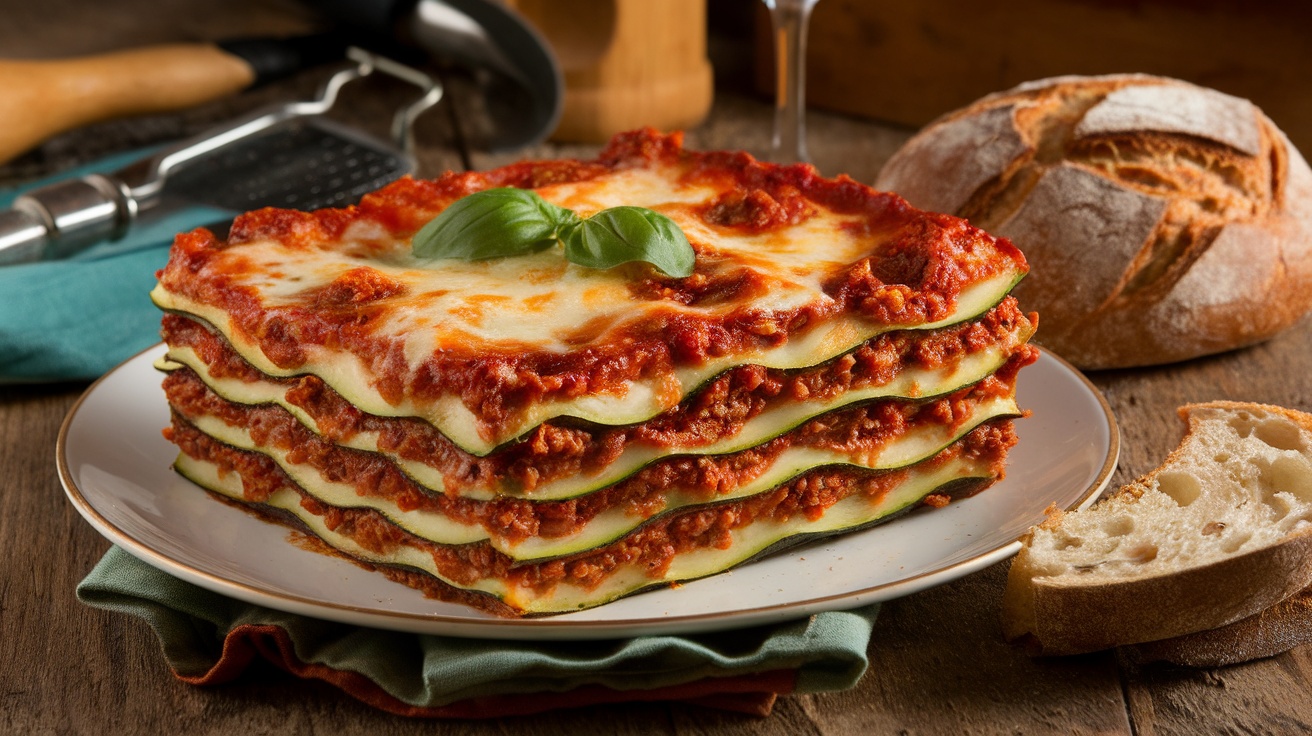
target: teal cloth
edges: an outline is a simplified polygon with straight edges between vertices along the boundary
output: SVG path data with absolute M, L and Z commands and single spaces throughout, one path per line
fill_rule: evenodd
M 496 641 L 394 632 L 323 621 L 240 602 L 181 581 L 114 546 L 76 589 L 80 599 L 91 606 L 143 618 L 159 637 L 165 658 L 179 675 L 198 675 L 214 664 L 225 633 L 242 624 L 274 624 L 288 631 L 300 660 L 364 674 L 396 699 L 418 707 L 435 707 L 472 698 L 529 693 L 562 692 L 594 683 L 622 691 L 650 689 L 716 677 L 790 669 L 799 671 L 794 693 L 837 691 L 853 687 L 867 668 L 866 650 L 879 605 L 848 612 L 828 612 L 782 624 L 689 636 L 643 636 L 624 640 L 545 642 Z
M 159 313 L 147 296 L 155 282 L 155 272 L 164 266 L 174 234 L 232 215 L 210 207 L 193 207 L 155 218 L 116 241 L 100 243 L 67 259 L 0 267 L 0 383 L 36 382 L 95 379 L 127 358 L 159 341 Z M 139 151 L 118 155 L 18 189 L 0 191 L 0 208 L 6 207 L 26 189 L 67 177 L 115 170 L 147 153 Z

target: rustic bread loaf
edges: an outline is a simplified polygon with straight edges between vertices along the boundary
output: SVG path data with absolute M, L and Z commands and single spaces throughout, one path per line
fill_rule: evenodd
M 1070 654 L 1163 639 L 1220 627 L 1254 615 L 1312 585 L 1312 415 L 1271 406 L 1230 402 L 1189 405 L 1180 410 L 1188 428 L 1183 442 L 1158 469 L 1084 511 L 1055 513 L 1025 536 L 1022 549 L 1012 564 L 1003 603 L 1004 628 L 1008 639 L 1024 641 L 1041 654 Z
M 1176 80 L 1139 75 L 1063 77 L 1034 82 L 989 96 L 932 123 L 906 143 L 882 169 L 875 186 L 899 193 L 915 206 L 964 216 L 990 232 L 1012 239 L 1028 256 L 1032 272 L 1015 292 L 1025 307 L 1038 310 L 1044 320 L 1036 339 L 1081 367 L 1095 369 L 1168 363 L 1256 343 L 1293 324 L 1312 307 L 1312 170 L 1282 132 L 1248 101 Z

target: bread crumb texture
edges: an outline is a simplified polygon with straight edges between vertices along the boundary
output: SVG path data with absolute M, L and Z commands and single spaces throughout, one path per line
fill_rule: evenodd
M 1054 515 L 1031 529 L 1011 567 L 1003 603 L 1003 624 L 1008 639 L 1026 641 L 1034 651 L 1045 654 L 1069 654 L 1174 637 L 1223 626 L 1253 615 L 1312 585 L 1312 415 L 1279 407 L 1240 402 L 1210 402 L 1180 409 L 1187 426 L 1185 438 L 1157 469 L 1084 510 Z
M 1157 472 L 1133 483 L 1088 510 L 1063 515 L 1060 526 L 1034 529 L 1029 552 L 1035 577 L 1067 576 L 1120 579 L 1160 575 L 1278 543 L 1293 531 L 1312 524 L 1312 433 L 1281 412 L 1257 408 L 1237 409 L 1207 404 L 1189 409 L 1190 435 Z
M 931 123 L 888 161 L 875 186 L 899 193 L 915 206 L 959 215 L 991 233 L 1012 239 L 1030 260 L 1031 274 L 1015 291 L 1025 307 L 1039 310 L 1044 324 L 1035 339 L 1085 369 L 1168 363 L 1256 343 L 1291 325 L 1312 307 L 1312 170 L 1276 125 L 1249 101 L 1177 80 L 1141 74 L 1044 79 L 991 95 Z

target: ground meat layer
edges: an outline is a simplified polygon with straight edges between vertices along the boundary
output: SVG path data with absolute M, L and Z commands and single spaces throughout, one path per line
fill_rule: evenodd
M 268 382 L 285 387 L 287 400 L 313 418 L 319 434 L 340 445 L 363 433 L 377 433 L 380 450 L 405 460 L 427 464 L 442 473 L 447 488 L 528 491 L 560 478 L 599 473 L 630 447 L 649 447 L 690 452 L 711 443 L 736 436 L 748 421 L 770 409 L 795 400 L 835 398 L 850 390 L 885 385 L 906 369 L 939 370 L 956 365 L 967 356 L 995 346 L 1019 357 L 1001 371 L 1011 371 L 1034 360 L 1035 352 L 1024 344 L 1034 326 L 1009 297 L 979 320 L 933 331 L 898 331 L 874 338 L 853 351 L 821 365 L 792 371 L 742 365 L 725 372 L 671 410 L 640 424 L 608 427 L 561 420 L 543 423 L 519 440 L 482 457 L 463 451 L 431 425 L 419 419 L 380 417 L 362 412 L 317 377 L 273 378 L 259 371 L 239 356 L 224 339 L 189 318 L 171 314 L 164 318 L 163 336 L 170 345 L 191 348 L 215 378 Z
M 257 447 L 280 450 L 290 463 L 306 465 L 326 480 L 353 485 L 359 495 L 387 499 L 403 511 L 422 510 L 437 513 L 465 524 L 478 524 L 494 537 L 513 544 L 531 537 L 555 538 L 572 535 L 601 512 L 618 507 L 637 519 L 647 519 L 665 510 L 670 491 L 692 492 L 702 502 L 709 502 L 758 478 L 790 447 L 811 447 L 839 452 L 857 462 L 864 455 L 873 455 L 913 430 L 928 426 L 942 426 L 954 431 L 971 423 L 981 402 L 1013 395 L 1016 368 L 1002 371 L 946 397 L 926 401 L 888 400 L 857 406 L 820 416 L 757 447 L 731 454 L 710 456 L 678 455 L 659 460 L 610 486 L 568 500 L 538 501 L 510 496 L 478 501 L 450 490 L 440 494 L 418 484 L 385 455 L 338 446 L 311 432 L 279 405 L 237 405 L 216 395 L 188 368 L 169 373 L 163 385 L 173 410 L 188 422 L 208 416 L 247 430 Z
M 438 545 L 401 530 L 375 511 L 332 507 L 303 492 L 267 456 L 222 445 L 179 420 L 165 434 L 189 456 L 214 464 L 221 473 L 237 473 L 242 480 L 244 501 L 256 505 L 267 502 L 273 493 L 286 489 L 298 494 L 302 508 L 323 519 L 328 528 L 347 537 L 373 553 L 384 555 L 403 546 L 418 548 L 431 555 L 436 569 L 455 586 L 426 576 L 400 575 L 403 580 L 439 597 L 479 605 L 500 614 L 508 613 L 502 601 L 481 601 L 460 588 L 492 577 L 502 581 L 524 600 L 545 596 L 562 583 L 593 589 L 618 570 L 637 566 L 657 582 L 677 556 L 698 549 L 730 547 L 732 531 L 762 520 L 784 521 L 800 515 L 818 520 L 834 503 L 858 493 L 876 501 L 906 479 L 909 469 L 883 473 L 831 467 L 815 469 L 771 491 L 747 499 L 692 508 L 659 519 L 606 546 L 565 558 L 520 564 L 485 543 L 454 546 Z M 929 468 L 957 457 L 967 457 L 984 464 L 995 479 L 1003 477 L 1005 456 L 1016 440 L 1010 420 L 996 420 L 976 428 L 959 441 L 917 467 Z M 946 499 L 932 494 L 925 502 L 940 506 Z

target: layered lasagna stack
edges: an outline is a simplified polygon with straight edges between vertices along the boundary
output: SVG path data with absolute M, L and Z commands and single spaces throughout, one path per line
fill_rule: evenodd
M 1036 355 L 1027 342 L 1035 326 L 1007 294 L 1027 268 L 1017 249 L 949 216 L 925 213 L 846 178 L 823 179 L 807 166 L 777 167 L 737 153 L 685 151 L 679 138 L 647 131 L 618 136 L 595 161 L 525 162 L 486 172 L 396 182 L 347 209 L 313 211 L 260 210 L 237 218 L 225 243 L 203 229 L 179 236 L 152 297 L 163 311 L 165 389 L 174 417 L 165 434 L 181 448 L 175 468 L 202 488 L 317 536 L 335 550 L 438 597 L 505 615 L 541 615 L 595 606 L 641 590 L 714 574 L 767 552 L 821 535 L 857 530 L 920 504 L 940 505 L 999 479 L 1013 435 L 1015 377 Z M 674 279 L 641 262 L 603 270 L 569 264 L 557 250 L 478 261 L 418 259 L 410 250 L 415 231 L 463 195 L 493 187 L 533 188 L 544 200 L 584 214 L 617 205 L 638 205 L 666 215 L 685 233 L 697 256 L 693 275 Z

